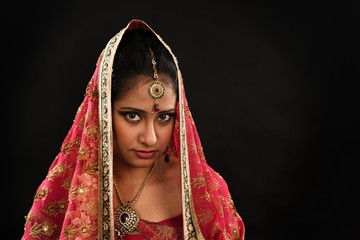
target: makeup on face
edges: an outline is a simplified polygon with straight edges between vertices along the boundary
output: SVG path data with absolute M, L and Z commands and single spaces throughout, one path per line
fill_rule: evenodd
M 151 151 L 143 150 L 133 150 L 136 155 L 140 158 L 145 159 L 151 159 L 156 155 L 157 151 L 158 150 L 149 150 Z

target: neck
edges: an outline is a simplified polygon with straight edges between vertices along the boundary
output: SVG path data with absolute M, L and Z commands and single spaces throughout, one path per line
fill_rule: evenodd
M 138 189 L 142 184 L 149 173 L 150 172 L 153 165 L 149 167 L 134 167 L 127 164 L 117 159 L 115 160 L 114 158 L 114 181 L 117 181 L 118 184 L 126 188 Z

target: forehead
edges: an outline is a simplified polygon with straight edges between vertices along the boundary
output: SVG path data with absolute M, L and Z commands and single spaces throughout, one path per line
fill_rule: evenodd
M 127 105 L 127 107 L 135 107 L 145 109 L 147 109 L 149 106 L 152 107 L 154 103 L 154 99 L 150 96 L 149 91 L 149 87 L 154 81 L 152 77 L 148 76 L 141 75 L 136 77 L 138 83 L 133 87 L 120 99 L 114 102 L 115 105 L 120 105 L 124 107 L 123 105 Z M 165 109 L 166 108 L 173 108 L 176 103 L 176 94 L 173 88 L 174 87 L 167 83 L 172 82 L 167 75 L 161 75 L 160 73 L 158 80 L 160 82 L 164 85 L 165 89 L 164 95 L 158 100 L 161 108 Z

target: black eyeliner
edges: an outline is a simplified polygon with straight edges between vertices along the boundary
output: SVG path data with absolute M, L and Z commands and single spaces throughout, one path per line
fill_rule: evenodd
M 142 117 L 141 118 L 141 113 L 140 113 L 136 111 L 118 111 L 118 112 L 124 119 L 130 123 L 136 123 L 140 121 Z M 137 114 L 135 115 L 139 116 L 140 120 L 133 120 L 128 117 L 129 114 Z

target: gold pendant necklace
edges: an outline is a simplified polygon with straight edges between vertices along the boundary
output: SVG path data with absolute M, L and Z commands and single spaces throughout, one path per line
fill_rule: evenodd
M 153 165 L 151 169 L 146 177 L 137 194 L 132 202 L 125 202 L 123 199 L 116 181 L 114 181 L 114 185 L 117 193 L 121 202 L 122 206 L 121 206 L 115 210 L 114 216 L 115 220 L 115 232 L 117 237 L 121 239 L 127 235 L 129 233 L 130 233 L 135 230 L 139 222 L 139 219 L 135 210 L 133 207 L 134 203 L 136 202 L 140 195 L 145 185 L 149 179 L 152 174 L 157 161 L 153 164 Z

